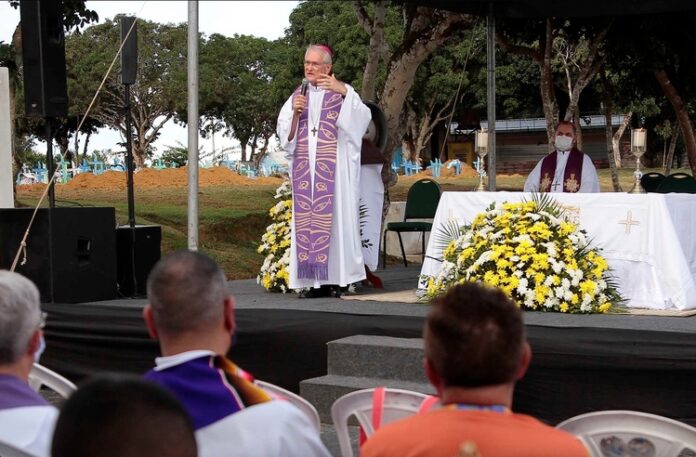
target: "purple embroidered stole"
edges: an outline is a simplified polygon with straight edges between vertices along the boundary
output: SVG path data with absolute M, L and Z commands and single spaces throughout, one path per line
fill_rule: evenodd
M 308 115 L 309 109 L 305 109 L 300 116 L 298 128 L 298 136 L 293 161 L 292 179 L 293 209 L 297 263 L 297 277 L 301 279 L 328 280 L 328 265 L 332 223 L 338 129 L 337 122 L 343 99 L 339 93 L 327 90 L 324 94 L 318 125 L 311 127 L 318 132 L 314 171 L 314 185 L 312 186 L 309 164 L 309 134 Z
M 570 152 L 564 172 L 563 181 L 563 192 L 573 193 L 578 192 L 581 184 L 583 159 L 585 155 L 574 147 Z M 554 151 L 545 157 L 542 162 L 539 187 L 539 192 L 550 192 L 555 174 L 557 159 L 557 151 Z

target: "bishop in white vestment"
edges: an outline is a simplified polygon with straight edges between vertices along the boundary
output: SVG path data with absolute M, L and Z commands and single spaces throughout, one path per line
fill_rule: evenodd
M 303 88 L 298 88 L 285 103 L 278 117 L 277 133 L 290 165 L 293 185 L 293 216 L 289 276 L 290 289 L 317 288 L 323 285 L 345 286 L 366 279 L 361 246 L 359 217 L 360 177 L 360 152 L 363 136 L 371 119 L 371 112 L 352 87 L 336 79 L 331 72 L 331 51 L 324 46 L 315 45 L 308 47 L 305 58 L 306 95 Z

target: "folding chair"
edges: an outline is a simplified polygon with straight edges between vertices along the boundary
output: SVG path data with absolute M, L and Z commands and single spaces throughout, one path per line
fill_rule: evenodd
M 331 408 L 332 421 L 338 437 L 342 457 L 353 457 L 353 453 L 351 443 L 348 426 L 348 421 L 351 416 L 355 416 L 366 438 L 372 436 L 378 427 L 430 409 L 437 401 L 436 397 L 412 391 L 389 388 L 374 388 L 360 390 L 349 393 L 335 400 Z M 376 404 L 375 394 L 380 389 L 382 393 L 380 404 Z
M 273 396 L 283 400 L 286 400 L 294 405 L 304 413 L 319 433 L 321 428 L 319 415 L 316 409 L 309 401 L 294 393 L 279 386 L 260 380 L 255 380 L 256 385 Z
M 644 174 L 641 178 L 641 185 L 647 192 L 651 193 L 656 192 L 660 184 L 664 181 L 665 177 L 662 173 L 656 172 L 650 172 Z
M 588 413 L 573 417 L 560 423 L 557 427 L 577 436 L 581 439 L 588 449 L 592 457 L 597 457 L 627 455 L 664 457 L 691 456 L 696 455 L 696 428 L 666 417 L 642 412 L 626 410 L 608 410 Z
M 432 231 L 432 222 L 418 221 L 409 221 L 409 219 L 434 219 L 441 195 L 441 190 L 439 185 L 435 180 L 425 178 L 415 182 L 408 191 L 403 222 L 392 222 L 388 223 L 383 235 L 383 265 L 386 269 L 386 236 L 389 231 L 395 231 L 398 236 L 404 263 L 407 268 L 408 264 L 401 234 L 403 232 L 421 232 L 422 242 L 422 258 L 424 261 L 425 253 L 425 233 Z
M 37 392 L 44 386 L 54 391 L 64 398 L 68 398 L 76 389 L 75 384 L 59 374 L 35 362 L 29 375 L 29 385 Z
M 689 174 L 680 172 L 667 175 L 657 188 L 655 192 L 662 193 L 696 193 L 696 180 Z

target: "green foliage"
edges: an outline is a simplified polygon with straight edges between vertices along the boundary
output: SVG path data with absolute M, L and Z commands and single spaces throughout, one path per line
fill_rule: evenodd
M 199 68 L 201 92 L 200 107 L 201 113 L 219 128 L 223 123 L 228 133 L 238 139 L 244 149 L 249 143 L 259 139 L 266 139 L 274 134 L 278 105 L 278 100 L 273 95 L 275 82 L 270 69 L 282 54 L 279 44 L 258 37 L 239 35 L 230 38 L 215 33 L 203 43 L 200 54 L 200 64 Z
M 185 166 L 188 160 L 188 148 L 180 143 L 178 146 L 168 146 L 162 154 L 161 159 L 164 163 L 169 164 L 174 167 L 177 168 Z
M 65 30 L 68 31 L 74 29 L 78 30 L 93 22 L 97 22 L 99 19 L 98 14 L 93 10 L 86 8 L 86 0 L 62 0 L 63 8 L 63 21 Z M 10 6 L 16 9 L 19 8 L 20 0 L 9 0 Z
M 136 162 L 141 164 L 146 156 L 151 153 L 151 145 L 158 137 L 161 126 L 174 116 L 186 101 L 186 57 L 187 25 L 166 25 L 138 19 L 138 69 L 136 83 L 131 86 L 132 101 L 131 116 L 133 127 L 133 150 Z M 84 115 L 118 49 L 120 41 L 120 29 L 117 18 L 89 28 L 83 32 L 70 34 L 66 40 L 66 61 L 68 65 L 68 93 L 70 101 L 70 115 L 79 118 Z M 100 123 L 126 134 L 123 110 L 123 92 L 117 64 L 109 75 L 103 88 L 90 113 L 92 124 Z

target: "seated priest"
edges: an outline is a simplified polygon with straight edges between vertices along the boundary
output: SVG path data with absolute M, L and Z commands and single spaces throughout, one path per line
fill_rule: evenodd
M 554 144 L 555 150 L 539 161 L 528 177 L 524 187 L 524 192 L 580 192 L 584 193 L 595 192 L 600 192 L 599 179 L 593 163 L 588 155 L 577 149 L 576 144 L 575 125 L 568 121 L 561 121 L 557 126 Z

